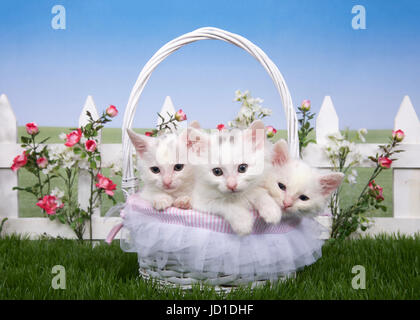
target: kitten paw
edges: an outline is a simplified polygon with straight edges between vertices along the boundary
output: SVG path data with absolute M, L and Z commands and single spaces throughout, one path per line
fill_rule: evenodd
M 240 236 L 242 236 L 247 235 L 251 233 L 253 228 L 254 220 L 252 215 L 249 215 L 249 217 L 241 217 L 241 219 L 236 219 L 230 222 L 231 227 L 234 232 Z
M 167 196 L 162 196 L 155 199 L 154 199 L 153 203 L 153 207 L 158 210 L 162 210 L 166 209 L 171 206 L 172 206 L 173 202 L 173 200 L 171 197 Z
M 281 221 L 282 215 L 281 210 L 277 207 L 271 206 L 267 206 L 267 207 L 260 209 L 259 214 L 263 219 L 266 223 L 271 224 L 277 224 Z
M 188 196 L 183 196 L 179 197 L 175 200 L 173 205 L 178 208 L 188 210 L 186 209 L 191 209 L 191 198 Z

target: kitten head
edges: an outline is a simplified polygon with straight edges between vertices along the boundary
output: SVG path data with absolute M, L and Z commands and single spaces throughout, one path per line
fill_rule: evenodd
M 328 198 L 339 186 L 344 178 L 344 174 L 340 173 L 336 173 L 322 174 L 301 160 L 293 159 L 289 157 L 288 149 L 286 141 L 280 140 L 274 146 L 272 152 L 272 157 L 273 171 L 267 178 L 266 186 L 272 196 L 281 208 L 284 213 L 300 213 L 305 214 L 314 213 L 318 213 L 323 209 Z
M 165 192 L 170 193 L 174 192 L 187 183 L 190 183 L 193 176 L 193 170 L 191 166 L 185 163 L 178 161 L 180 158 L 178 152 L 183 140 L 178 134 L 167 134 L 157 137 L 149 137 L 144 135 L 138 134 L 131 130 L 127 129 L 128 134 L 140 158 L 139 165 L 139 170 L 141 178 L 147 186 L 154 187 Z
M 251 125 L 249 129 L 223 132 L 214 132 L 210 135 L 203 132 L 196 132 L 200 139 L 200 152 L 207 158 L 196 167 L 197 173 L 196 178 L 209 189 L 224 195 L 239 195 L 254 188 L 263 179 L 264 165 L 265 129 L 264 124 L 260 121 L 256 121 Z

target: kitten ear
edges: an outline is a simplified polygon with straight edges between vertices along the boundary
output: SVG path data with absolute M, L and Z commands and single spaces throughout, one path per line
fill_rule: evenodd
M 288 162 L 289 160 L 288 144 L 287 143 L 284 139 L 281 139 L 274 144 L 273 150 L 272 161 L 273 165 L 281 166 Z
M 130 129 L 127 129 L 127 132 L 131 141 L 139 155 L 142 156 L 145 151 L 150 147 L 150 139 L 154 139 L 143 135 L 141 135 L 136 133 Z
M 340 172 L 335 172 L 337 173 L 331 173 L 320 177 L 320 183 L 322 191 L 321 191 L 324 196 L 328 196 L 337 189 L 340 185 L 345 175 L 344 174 Z
M 191 127 L 197 129 L 201 129 L 201 127 L 200 123 L 196 120 L 192 121 L 189 125 L 189 127 Z
M 250 138 L 253 143 L 255 140 L 255 149 L 259 149 L 263 148 L 265 143 L 266 131 L 264 123 L 260 120 L 256 120 L 251 123 L 251 124 L 249 128 L 250 132 L 250 136 L 248 132 L 248 134 L 249 140 Z

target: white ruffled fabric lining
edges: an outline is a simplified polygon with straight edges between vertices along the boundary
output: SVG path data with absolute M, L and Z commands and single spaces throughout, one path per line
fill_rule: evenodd
M 141 205 L 134 205 L 133 199 L 129 199 L 121 214 L 124 220 L 123 234 L 121 246 L 124 251 L 138 253 L 140 267 L 150 267 L 141 265 L 146 261 L 153 261 L 157 268 L 162 269 L 170 267 L 180 272 L 189 272 L 197 274 L 232 275 L 247 281 L 266 280 L 274 280 L 299 270 L 305 266 L 313 263 L 321 257 L 323 241 L 319 238 L 323 228 L 320 224 L 310 218 L 295 218 L 282 220 L 284 233 L 259 233 L 241 237 L 231 233 L 219 232 L 206 228 L 187 226 L 177 223 L 162 222 L 161 215 L 153 215 Z

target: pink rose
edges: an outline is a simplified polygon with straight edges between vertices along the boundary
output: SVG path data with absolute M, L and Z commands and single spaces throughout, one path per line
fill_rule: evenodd
M 36 123 L 32 122 L 33 123 L 27 123 L 26 126 L 26 130 L 29 135 L 33 135 L 39 132 L 39 131 L 38 127 Z
M 82 132 L 80 128 L 75 131 L 71 132 L 71 133 L 66 135 L 66 141 L 65 146 L 71 147 L 73 146 L 80 141 L 82 134 Z
M 218 124 L 217 127 L 218 130 L 221 131 L 224 129 L 225 129 L 225 125 L 223 124 Z
M 48 161 L 45 157 L 41 157 L 39 158 L 38 158 L 36 162 L 37 162 L 38 167 L 43 169 L 44 168 L 47 166 L 48 162 Z
M 383 201 L 384 200 L 383 193 L 383 188 L 376 184 L 374 180 L 373 179 L 370 183 L 369 181 L 369 187 L 372 191 L 372 195 L 379 201 Z
M 65 204 L 58 205 L 57 199 L 55 196 L 51 195 L 45 195 L 42 199 L 37 202 L 36 205 L 43 209 L 48 215 L 52 215 L 56 213 L 56 210 L 63 207 L 64 205 Z
M 11 167 L 11 170 L 15 172 L 20 168 L 26 165 L 26 164 L 28 160 L 27 156 L 25 152 L 25 151 L 20 155 L 16 156 L 13 160 L 13 163 Z
M 404 132 L 403 131 L 399 129 L 400 130 L 392 131 L 392 136 L 395 141 L 399 142 L 403 141 L 403 140 L 405 136 Z
M 118 111 L 116 107 L 114 105 L 110 105 L 106 110 L 106 114 L 111 117 L 114 117 L 118 115 Z
M 175 115 L 175 119 L 179 122 L 186 120 L 187 120 L 187 116 L 186 115 L 182 110 L 183 109 L 179 109 L 176 113 Z
M 303 100 L 301 105 L 301 109 L 304 111 L 309 111 L 311 107 L 311 101 L 309 100 Z
M 153 136 L 153 132 L 145 132 L 145 135 L 148 136 Z
M 114 194 L 113 190 L 117 189 L 116 188 L 116 184 L 114 184 L 112 180 L 98 173 L 97 176 L 98 183 L 96 183 L 96 187 L 101 188 L 99 189 L 104 189 L 106 194 L 113 196 Z
M 92 152 L 96 150 L 97 145 L 95 141 L 93 140 L 87 140 L 85 143 L 85 147 L 87 151 Z
M 266 128 L 267 132 L 267 136 L 268 138 L 272 138 L 276 133 L 278 131 L 272 126 L 267 126 Z
M 379 157 L 378 162 L 379 165 L 384 168 L 390 168 L 392 163 L 392 160 L 386 157 Z

